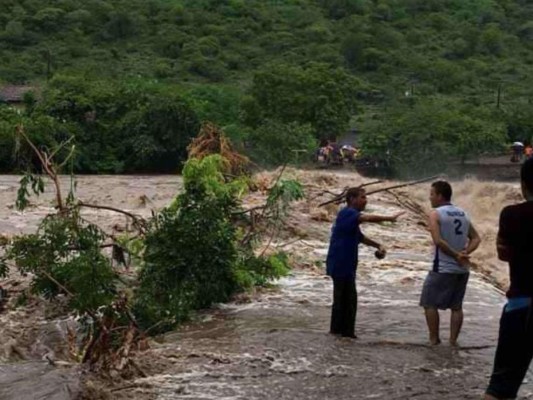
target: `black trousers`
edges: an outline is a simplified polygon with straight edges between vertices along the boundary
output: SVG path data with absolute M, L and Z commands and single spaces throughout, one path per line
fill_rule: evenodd
M 499 338 L 496 352 L 493 371 L 487 393 L 499 398 L 506 399 L 515 399 L 533 358 L 533 322 L 531 306 L 529 307 L 508 311 L 504 308 L 500 322 Z
M 351 337 L 355 336 L 355 324 L 357 308 L 357 293 L 354 279 L 341 279 L 333 278 L 333 300 L 331 320 L 330 333 Z

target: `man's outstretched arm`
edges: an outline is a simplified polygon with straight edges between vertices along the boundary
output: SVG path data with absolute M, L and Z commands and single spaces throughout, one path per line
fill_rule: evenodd
M 359 218 L 359 222 L 361 223 L 368 222 L 376 223 L 383 222 L 396 222 L 399 217 L 404 214 L 405 214 L 405 211 L 403 211 L 390 216 L 375 215 L 371 214 L 361 214 Z

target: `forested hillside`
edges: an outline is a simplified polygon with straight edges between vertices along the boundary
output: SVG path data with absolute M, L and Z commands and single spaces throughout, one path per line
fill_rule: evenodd
M 509 140 L 529 140 L 533 132 L 533 113 L 530 106 L 533 56 L 533 3 L 528 0 L 67 0 L 0 0 L 0 81 L 4 83 L 31 83 L 43 88 L 42 99 L 22 117 L 3 111 L 2 141 L 8 141 L 5 131 L 19 117 L 42 132 L 40 119 L 47 119 L 46 136 L 76 134 L 82 157 L 76 168 L 86 172 L 166 171 L 177 166 L 168 160 L 183 156 L 183 146 L 202 120 L 209 119 L 223 126 L 234 140 L 247 143 L 249 152 L 272 164 L 298 153 L 289 151 L 295 148 L 311 151 L 318 139 L 337 135 L 354 128 L 363 133 L 366 153 L 372 155 L 388 153 L 396 169 L 419 167 L 434 159 L 424 146 L 442 154 L 442 159 L 498 150 Z M 144 161 L 125 159 L 133 153 L 121 147 L 126 141 L 135 153 L 142 145 Z M 101 151 L 97 144 L 107 142 L 105 162 L 93 158 Z M 169 159 L 157 165 L 145 164 L 161 152 Z M 2 169 L 14 168 L 13 160 L 0 155 Z M 168 114 L 174 120 L 164 123 L 159 120 Z M 160 125 L 152 132 L 154 117 Z M 159 111 L 146 110 L 157 104 Z M 177 150 L 169 153 L 169 142 Z M 87 119 L 88 112 L 97 114 Z

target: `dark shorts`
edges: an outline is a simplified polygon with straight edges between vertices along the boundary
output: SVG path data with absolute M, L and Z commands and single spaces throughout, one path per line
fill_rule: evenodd
M 461 309 L 463 302 L 469 277 L 469 273 L 461 274 L 445 273 L 441 273 L 430 271 L 425 280 L 420 301 L 420 306 L 427 308 L 434 308 L 443 310 L 448 309 Z
M 505 399 L 512 399 L 516 398 L 520 386 L 528 370 L 531 361 L 533 357 L 533 336 L 532 321 L 530 307 L 508 311 L 504 311 L 501 317 L 498 344 L 496 352 L 493 371 L 487 393 L 495 397 Z

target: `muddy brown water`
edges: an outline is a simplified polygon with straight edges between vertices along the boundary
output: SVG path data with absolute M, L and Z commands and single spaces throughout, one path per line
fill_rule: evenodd
M 297 206 L 290 219 L 291 228 L 306 232 L 306 238 L 286 246 L 287 238 L 274 243 L 293 255 L 297 266 L 289 276 L 280 280 L 274 289 L 267 290 L 250 301 L 220 305 L 200 314 L 194 322 L 156 339 L 148 351 L 138 354 L 135 361 L 147 376 L 110 382 L 88 377 L 91 388 L 97 387 L 111 399 L 299 399 L 478 399 L 485 388 L 491 371 L 500 314 L 505 297 L 480 274 L 472 273 L 465 302 L 465 320 L 459 348 L 447 346 L 449 313 L 441 313 L 443 345 L 435 347 L 427 346 L 426 327 L 418 299 L 431 256 L 429 238 L 414 216 L 408 215 L 396 224 L 369 225 L 362 228 L 366 234 L 386 244 L 389 249 L 387 259 L 380 261 L 374 259 L 370 249 L 362 247 L 358 275 L 359 309 L 357 321 L 358 340 L 342 339 L 328 335 L 332 282 L 323 274 L 323 261 L 327 250 L 330 222 L 313 220 L 305 206 Z M 82 200 L 119 207 L 148 216 L 151 208 L 159 208 L 168 203 L 181 185 L 179 177 L 80 177 L 78 194 Z M 11 362 L 0 365 L 0 399 L 47 399 L 47 393 L 63 394 L 56 399 L 75 398 L 79 385 L 76 368 L 54 368 L 41 361 L 45 350 L 20 363 Z M 22 231 L 31 231 L 41 217 L 51 210 L 52 192 L 34 201 L 34 207 L 23 214 L 10 208 L 14 202 L 18 177 L 0 177 L 0 200 L 4 205 L 0 212 L 0 232 L 11 234 Z M 0 315 L 2 338 L 25 327 L 17 325 L 25 315 L 10 312 Z M 371 198 L 368 212 L 391 213 L 398 209 L 390 195 Z M 89 216 L 109 227 L 127 222 L 110 212 L 88 211 Z M 530 373 L 520 392 L 520 399 L 533 398 L 533 386 Z M 339 177 L 333 172 L 339 188 L 360 177 L 348 174 Z M 30 385 L 44 385 L 43 397 L 27 391 Z M 46 378 L 55 371 L 54 379 Z
M 491 369 L 497 334 L 499 313 L 504 302 L 502 294 L 477 274 L 472 274 L 465 306 L 466 317 L 459 348 L 453 348 L 446 344 L 449 326 L 447 313 L 442 313 L 442 346 L 428 347 L 423 315 L 417 304 L 422 283 L 428 267 L 429 254 L 392 250 L 382 265 L 373 258 L 369 249 L 363 248 L 358 278 L 359 310 L 356 329 L 359 339 L 355 340 L 337 338 L 327 334 L 330 313 L 331 281 L 317 272 L 297 271 L 279 282 L 279 292 L 268 294 L 249 304 L 220 306 L 218 310 L 205 316 L 205 320 L 165 336 L 164 342 L 153 349 L 151 356 L 173 359 L 160 373 L 136 380 L 137 388 L 128 390 L 128 396 L 161 399 L 393 399 L 479 399 L 487 384 Z M 372 226 L 363 230 L 373 236 L 390 235 L 390 242 L 397 243 L 414 238 L 409 230 L 397 231 L 392 225 L 381 229 Z M 326 243 L 317 241 L 308 243 L 307 251 L 321 258 L 326 252 Z M 533 386 L 526 382 L 522 389 L 520 398 L 532 398 Z
M 61 363 L 65 359 L 70 362 L 65 344 L 66 337 L 65 324 L 71 322 L 71 318 L 58 320 L 50 318 L 50 311 L 41 304 L 33 304 L 29 307 L 13 308 L 0 313 L 0 400 L 65 400 L 78 398 L 81 391 L 81 374 L 79 368 Z M 145 216 L 149 216 L 152 208 L 157 209 L 168 203 L 181 187 L 181 179 L 175 176 L 82 176 L 77 178 L 78 184 L 77 196 L 85 202 L 116 207 Z M 40 220 L 48 214 L 54 212 L 53 204 L 54 194 L 52 185 L 48 184 L 45 193 L 38 197 L 31 197 L 28 209 L 21 213 L 14 208 L 20 177 L 12 175 L 2 175 L 0 179 L 0 233 L 8 236 L 34 232 Z M 109 230 L 117 226 L 125 227 L 128 223 L 126 218 L 111 211 L 88 209 L 83 211 L 83 216 Z M 7 287 L 15 300 L 20 288 L 27 284 L 27 278 L 23 278 L 14 273 L 8 279 L 0 280 L 0 285 Z M 70 179 L 64 176 L 61 180 L 63 196 L 67 195 L 70 185 Z M 49 360 L 60 361 L 54 367 Z

